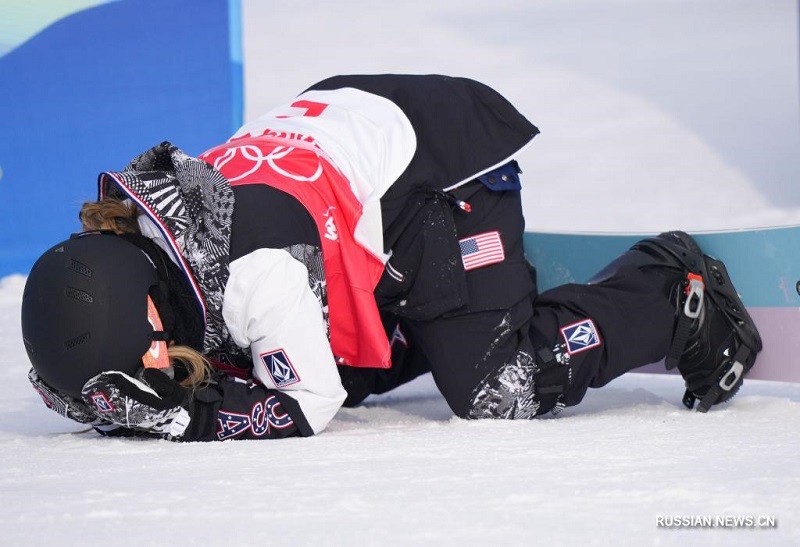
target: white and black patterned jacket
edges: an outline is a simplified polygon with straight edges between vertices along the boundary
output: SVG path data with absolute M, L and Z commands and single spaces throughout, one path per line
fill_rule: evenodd
M 346 397 L 328 341 L 327 299 L 319 233 L 313 219 L 296 199 L 263 184 L 231 187 L 221 174 L 202 161 L 188 156 L 170 144 L 166 142 L 134 159 L 125 170 L 100 175 L 100 195 L 117 194 L 134 200 L 146 213 L 140 222 L 144 234 L 157 242 L 184 271 L 203 307 L 206 323 L 202 350 L 234 365 L 250 367 L 257 386 L 229 382 L 213 393 L 204 393 L 209 410 L 193 423 L 195 438 L 263 438 L 317 433 L 326 427 Z M 471 80 L 441 76 L 340 76 L 318 83 L 292 102 L 243 127 L 239 134 L 260 127 L 312 136 L 351 183 L 365 210 L 360 225 L 364 243 L 385 261 L 416 215 L 408 213 L 422 189 L 446 190 L 465 183 L 510 161 L 539 131 L 494 90 Z M 348 115 L 328 124 L 321 118 L 285 115 L 298 100 L 323 98 L 338 104 Z M 385 116 L 384 104 L 392 111 L 380 124 L 368 118 Z

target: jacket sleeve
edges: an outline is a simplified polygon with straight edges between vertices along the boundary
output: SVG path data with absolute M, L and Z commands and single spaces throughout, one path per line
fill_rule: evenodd
M 220 416 L 237 414 L 256 413 L 256 407 L 243 407 L 257 404 L 274 409 L 274 420 L 291 419 L 300 435 L 312 435 L 322 431 L 340 408 L 346 396 L 330 346 L 320 303 L 309 286 L 307 267 L 284 250 L 261 248 L 232 261 L 223 304 L 223 316 L 232 338 L 237 345 L 250 349 L 253 362 L 253 377 L 259 382 L 249 387 L 236 382 L 223 382 L 217 391 L 223 396 L 219 409 Z M 226 407 L 234 400 L 240 401 L 236 409 Z M 225 430 L 225 420 L 221 417 L 219 429 Z
M 194 393 L 190 406 L 191 422 L 181 441 L 220 441 L 236 439 L 273 439 L 297 436 L 308 436 L 314 433 L 305 419 L 304 414 L 295 400 L 278 390 L 270 389 L 254 381 L 245 381 L 221 374 L 215 383 Z

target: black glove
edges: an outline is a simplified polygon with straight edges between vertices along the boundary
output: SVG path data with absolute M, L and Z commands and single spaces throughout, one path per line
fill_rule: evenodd
M 91 425 L 95 427 L 100 426 L 108 425 L 108 422 L 100 418 L 94 410 L 82 401 L 60 393 L 54 388 L 50 386 L 41 379 L 35 370 L 31 368 L 28 374 L 29 380 L 41 397 L 47 407 L 61 415 L 78 423 Z
M 187 409 L 191 400 L 191 393 L 159 369 L 148 368 L 144 370 L 141 381 L 119 371 L 107 371 L 92 378 L 84 386 L 82 393 L 84 402 L 96 417 L 124 428 L 155 435 L 164 439 L 177 441 L 182 440 L 191 418 Z

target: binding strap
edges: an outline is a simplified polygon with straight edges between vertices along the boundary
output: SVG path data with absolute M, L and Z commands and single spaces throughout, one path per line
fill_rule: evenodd
M 683 312 L 678 318 L 672 342 L 666 358 L 665 363 L 667 370 L 672 370 L 678 365 L 686 347 L 690 334 L 692 324 L 700 315 L 703 309 L 705 285 L 702 276 L 691 272 L 687 274 L 687 282 L 685 290 L 686 298 L 683 308 Z

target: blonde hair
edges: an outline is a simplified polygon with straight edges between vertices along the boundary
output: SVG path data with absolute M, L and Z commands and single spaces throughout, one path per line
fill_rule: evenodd
M 99 201 L 84 203 L 80 211 L 79 216 L 84 231 L 99 230 L 112 230 L 116 235 L 127 234 L 140 234 L 137 218 L 141 212 L 133 202 L 129 201 L 124 202 L 114 198 L 105 198 Z
M 177 345 L 173 345 L 168 348 L 168 352 L 171 364 L 179 363 L 183 365 L 187 372 L 188 376 L 179 383 L 184 387 L 193 388 L 201 386 L 209 379 L 213 371 L 213 367 L 206 357 L 199 352 L 189 346 Z
M 96 202 L 85 202 L 80 210 L 79 217 L 84 231 L 99 230 L 109 230 L 118 235 L 127 234 L 141 234 L 138 223 L 138 216 L 142 213 L 133 201 L 121 201 L 116 198 L 107 197 Z M 187 372 L 187 377 L 180 382 L 182 386 L 190 388 L 199 387 L 209 379 L 213 371 L 213 367 L 205 356 L 189 346 L 173 345 L 168 348 L 170 362 L 173 366 L 177 363 L 181 363 Z

